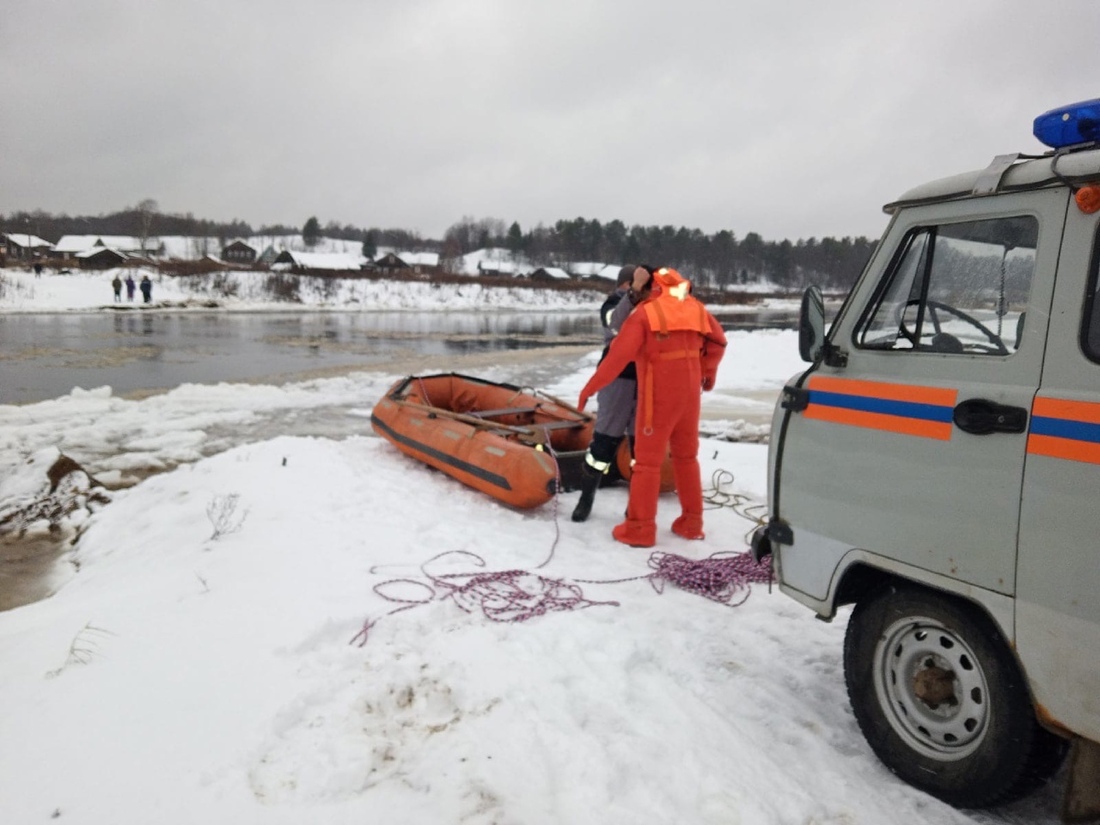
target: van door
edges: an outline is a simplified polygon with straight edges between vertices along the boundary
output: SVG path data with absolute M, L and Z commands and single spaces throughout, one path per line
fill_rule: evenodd
M 824 604 L 842 558 L 852 553 L 892 561 L 1008 595 L 1015 587 L 1017 529 L 1028 416 L 1041 372 L 1052 289 L 1068 195 L 1059 190 L 1011 194 L 903 209 L 896 217 L 862 279 L 829 332 L 830 343 L 845 355 L 815 369 L 792 396 L 793 406 L 805 408 L 790 415 L 776 453 L 772 513 L 793 532 L 780 543 L 776 554 L 784 591 L 808 603 Z
M 1043 716 L 1095 741 L 1100 741 L 1100 572 L 1100 304 L 1097 294 L 1100 283 L 1098 240 L 1100 217 L 1069 209 L 1041 384 L 1033 408 L 1022 499 L 1017 587 L 1017 649 Z

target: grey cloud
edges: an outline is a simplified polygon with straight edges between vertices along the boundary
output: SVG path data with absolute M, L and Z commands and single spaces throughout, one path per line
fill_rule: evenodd
M 798 0 L 782 3 L 473 0 L 197 2 L 122 0 L 80 3 L 45 1 L 4 10 L 0 70 L 8 81 L 0 130 L 0 212 L 39 208 L 55 212 L 101 213 L 155 197 L 162 209 L 213 218 L 300 224 L 310 215 L 356 225 L 402 226 L 435 237 L 464 214 L 517 219 L 525 226 L 575 216 L 761 233 L 767 238 L 878 234 L 885 222 L 879 207 L 916 183 L 983 165 L 998 152 L 1040 150 L 1030 133 L 1032 117 L 1053 106 L 1097 96 L 1091 57 L 1100 9 L 1088 2 L 858 0 L 837 5 Z

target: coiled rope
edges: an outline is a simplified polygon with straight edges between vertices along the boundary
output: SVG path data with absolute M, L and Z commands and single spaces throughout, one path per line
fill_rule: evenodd
M 373 591 L 385 600 L 400 605 L 385 614 L 382 618 L 434 601 L 451 600 L 465 612 L 472 613 L 479 609 L 483 616 L 491 621 L 505 623 L 518 623 L 550 612 L 569 611 L 598 605 L 619 606 L 617 601 L 596 601 L 587 599 L 576 584 L 520 570 L 434 574 L 427 569 L 430 564 L 451 555 L 464 557 L 478 567 L 486 567 L 485 559 L 473 553 L 459 550 L 442 552 L 420 566 L 424 580 L 407 578 L 390 580 L 376 584 Z M 411 585 L 427 592 L 422 598 L 403 597 L 387 592 L 400 585 Z M 369 633 L 379 619 L 367 620 L 350 643 L 366 644 Z
M 616 600 L 596 601 L 586 597 L 579 584 L 606 585 L 648 580 L 656 593 L 662 593 L 668 584 L 730 607 L 742 606 L 751 594 L 751 584 L 772 584 L 773 574 L 770 555 L 758 563 L 747 553 L 719 552 L 703 559 L 693 559 L 661 551 L 652 552 L 647 563 L 652 573 L 618 579 L 602 580 L 552 578 L 524 570 L 484 572 L 433 573 L 427 567 L 448 556 L 461 556 L 481 569 L 487 565 L 482 557 L 469 551 L 456 550 L 439 553 L 419 566 L 423 579 L 397 578 L 375 584 L 372 589 L 381 599 L 399 605 L 376 619 L 368 619 L 349 643 L 365 646 L 370 632 L 381 619 L 435 601 L 451 600 L 468 614 L 477 611 L 492 622 L 517 623 L 552 612 L 566 612 L 594 606 L 620 606 Z M 735 475 L 719 468 L 712 476 L 712 489 L 704 492 L 704 501 L 713 509 L 727 507 L 756 526 L 763 523 L 766 505 L 755 503 L 746 495 L 729 491 Z M 548 555 L 535 569 L 542 569 L 552 560 L 559 541 L 558 503 L 561 487 L 557 458 L 547 441 L 546 448 L 556 465 L 558 493 L 554 497 L 555 536 Z M 419 598 L 395 594 L 405 585 L 421 590 Z
M 666 583 L 733 608 L 744 603 L 751 593 L 751 583 L 770 584 L 773 580 L 770 556 L 758 563 L 747 553 L 720 552 L 700 560 L 694 560 L 670 553 L 656 552 L 649 557 L 649 566 L 655 571 L 647 577 L 657 592 L 662 592 Z M 742 592 L 743 596 L 735 602 L 735 597 Z

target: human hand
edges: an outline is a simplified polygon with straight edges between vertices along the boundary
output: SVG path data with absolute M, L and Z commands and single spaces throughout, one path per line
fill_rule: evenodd
M 579 411 L 583 412 L 589 399 L 589 396 L 582 393 L 579 397 L 578 402 L 576 406 Z
M 639 293 L 643 291 L 648 287 L 651 276 L 649 272 L 644 267 L 637 267 L 634 272 L 632 285 L 631 288 L 635 293 Z
M 705 375 L 702 380 L 702 387 L 703 391 L 710 391 L 714 388 L 716 380 L 716 376 L 712 375 Z

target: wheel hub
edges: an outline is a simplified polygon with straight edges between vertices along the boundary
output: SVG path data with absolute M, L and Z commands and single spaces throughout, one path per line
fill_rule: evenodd
M 966 757 L 980 745 L 985 736 L 989 717 L 988 688 L 977 658 L 962 637 L 933 619 L 913 616 L 898 620 L 887 628 L 875 649 L 874 675 L 879 701 L 892 728 L 912 748 L 936 759 L 950 761 Z
M 955 695 L 955 676 L 954 672 L 938 666 L 929 660 L 922 669 L 918 670 L 913 678 L 913 692 L 926 706 L 933 710 L 945 703 L 955 705 L 959 703 Z

